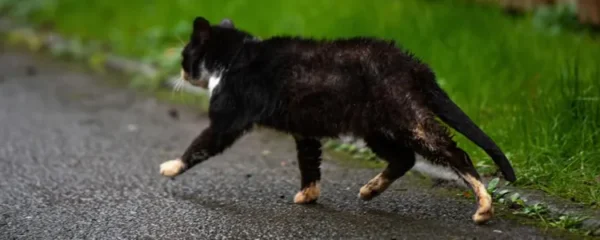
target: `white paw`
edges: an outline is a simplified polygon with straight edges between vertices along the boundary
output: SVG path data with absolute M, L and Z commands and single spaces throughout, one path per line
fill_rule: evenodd
M 477 224 L 483 224 L 487 222 L 493 217 L 494 213 L 493 208 L 490 208 L 486 210 L 478 210 L 473 216 L 473 221 Z
M 165 162 L 160 165 L 160 174 L 167 177 L 173 177 L 179 175 L 182 171 L 184 169 L 185 165 L 182 160 L 178 159 L 174 160 L 170 160 Z
M 309 185 L 309 186 L 304 189 L 303 189 L 295 195 L 294 202 L 297 204 L 303 204 L 314 203 L 318 198 L 320 194 L 320 187 L 318 183 L 319 182 L 316 182 Z

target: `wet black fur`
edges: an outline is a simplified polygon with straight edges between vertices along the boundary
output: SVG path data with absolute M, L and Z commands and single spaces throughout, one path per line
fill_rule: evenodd
M 302 187 L 321 178 L 319 169 L 321 150 L 319 139 L 348 134 L 365 139 L 369 147 L 379 156 L 390 163 L 384 173 L 393 179 L 400 177 L 415 165 L 414 152 L 423 156 L 433 163 L 448 166 L 458 173 L 479 177 L 466 153 L 456 146 L 449 131 L 436 118 L 440 119 L 470 139 L 486 151 L 499 166 L 507 180 L 514 181 L 515 177 L 512 167 L 500 149 L 450 99 L 435 81 L 435 75 L 427 65 L 408 53 L 400 49 L 391 41 L 360 37 L 334 40 L 320 40 L 283 36 L 260 40 L 230 24 L 210 25 L 200 16 L 195 22 L 190 41 L 183 51 L 182 68 L 194 79 L 200 78 L 202 61 L 208 71 L 224 70 L 220 83 L 215 89 L 211 97 L 209 114 L 211 123 L 189 147 L 182 157 L 187 169 L 223 151 L 234 143 L 237 139 L 256 125 L 266 126 L 295 136 L 302 175 Z

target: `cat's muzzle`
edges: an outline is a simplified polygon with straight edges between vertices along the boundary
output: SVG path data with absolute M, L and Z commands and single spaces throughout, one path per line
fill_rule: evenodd
M 194 86 L 202 87 L 203 88 L 207 88 L 208 86 L 208 80 L 202 79 L 195 79 L 191 77 L 191 75 L 186 72 L 182 69 L 181 72 L 181 78 L 188 82 L 189 83 Z

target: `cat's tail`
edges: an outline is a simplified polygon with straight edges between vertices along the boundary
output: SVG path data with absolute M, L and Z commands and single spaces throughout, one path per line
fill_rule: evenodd
M 420 78 L 419 81 L 426 84 L 424 92 L 427 92 L 427 101 L 430 109 L 443 121 L 462 134 L 481 148 L 488 154 L 499 167 L 506 180 L 512 182 L 516 181 L 516 177 L 513 169 L 507 158 L 498 146 L 454 103 L 443 89 L 441 89 L 435 80 L 435 76 L 432 71 L 428 70 L 418 72 Z

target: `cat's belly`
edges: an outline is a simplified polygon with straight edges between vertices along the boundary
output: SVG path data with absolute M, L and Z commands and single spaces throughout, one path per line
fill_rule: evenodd
M 359 125 L 364 125 L 359 121 L 361 120 L 348 115 L 327 113 L 296 112 L 291 114 L 279 115 L 279 117 L 273 117 L 261 123 L 261 125 L 275 129 L 284 132 L 309 137 L 337 137 L 341 135 L 351 135 L 360 137 L 364 134 L 357 130 Z

